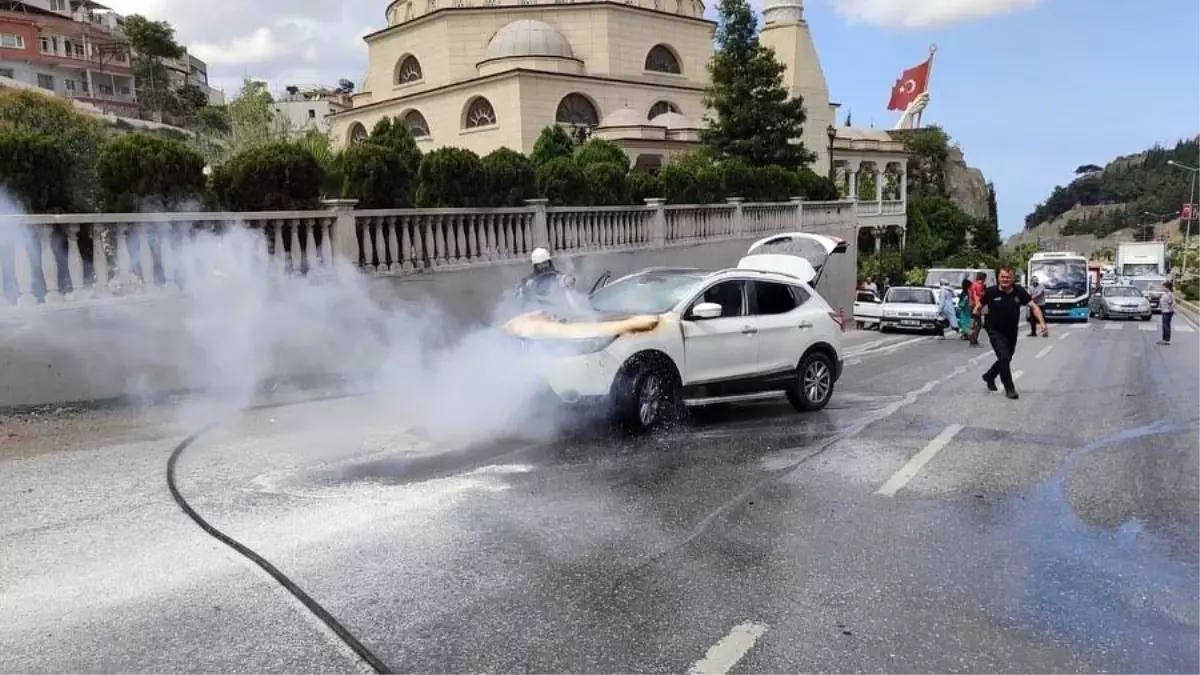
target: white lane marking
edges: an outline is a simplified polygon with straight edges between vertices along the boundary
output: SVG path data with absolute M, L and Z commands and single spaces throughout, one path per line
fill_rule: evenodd
M 862 359 L 854 358 L 845 361 L 844 364 L 846 366 L 851 366 L 858 365 L 862 363 Z
M 1043 358 L 1053 349 L 1053 345 L 1048 345 L 1043 348 L 1035 355 L 1035 359 L 1039 360 Z
M 1144 323 L 1138 326 L 1138 330 L 1144 332 L 1153 332 L 1159 330 L 1160 326 Z
M 1185 333 L 1196 332 L 1193 327 L 1184 323 L 1177 326 L 1173 325 L 1172 328 L 1173 331 L 1181 332 Z
M 910 481 L 919 471 L 928 462 L 953 439 L 952 438 L 964 428 L 962 424 L 951 424 L 933 439 L 920 451 L 915 455 L 877 490 L 876 494 L 887 496 L 893 496 Z
M 1059 341 L 1064 340 L 1072 333 L 1069 331 L 1067 331 L 1058 336 Z
M 1105 323 L 1105 330 L 1122 330 L 1124 327 L 1124 325 L 1111 322 Z
M 1024 371 L 1022 370 L 1018 370 L 1014 372 L 1013 371 L 1012 378 L 1014 382 L 1018 379 L 1022 377 L 1024 375 Z
M 735 666 L 767 631 L 767 625 L 752 623 L 744 623 L 735 626 L 731 629 L 730 633 L 708 650 L 704 658 L 693 665 L 689 672 L 693 675 L 725 675 Z
M 862 356 L 870 354 L 878 354 L 893 351 L 918 342 L 932 339 L 932 336 L 920 336 L 898 342 L 894 342 L 892 338 L 878 343 L 871 343 L 875 345 L 870 348 L 863 348 L 848 351 L 846 356 Z

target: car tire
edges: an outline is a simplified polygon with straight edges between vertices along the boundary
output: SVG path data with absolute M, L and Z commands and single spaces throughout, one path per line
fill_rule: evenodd
M 677 420 L 680 406 L 678 377 L 669 369 L 652 363 L 634 367 L 625 374 L 614 392 L 614 405 L 617 419 L 626 429 L 636 432 L 650 432 L 661 428 Z
M 1141 318 L 1142 321 L 1145 322 L 1151 321 L 1152 317 L 1152 315 L 1148 315 Z
M 832 359 L 823 352 L 812 352 L 805 356 L 800 363 L 794 383 L 786 392 L 788 400 L 795 409 L 802 412 L 809 412 L 823 409 L 828 403 L 834 391 L 834 368 Z

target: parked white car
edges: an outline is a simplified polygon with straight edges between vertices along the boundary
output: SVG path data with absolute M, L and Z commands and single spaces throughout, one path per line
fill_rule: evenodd
M 856 297 L 853 307 L 853 317 L 857 327 L 868 329 L 879 325 L 882 314 L 882 300 L 875 291 L 868 289 L 861 289 L 856 292 Z
M 932 331 L 936 329 L 939 311 L 936 290 L 924 287 L 893 287 L 888 289 L 881 305 L 882 310 L 880 328 L 880 332 L 890 332 L 894 330 L 907 331 Z
M 677 268 L 650 268 L 616 279 L 588 295 L 588 312 L 531 312 L 517 317 L 505 325 L 558 400 L 572 406 L 596 401 L 610 407 L 628 426 L 640 431 L 658 427 L 670 420 L 682 405 L 704 405 L 783 393 L 798 411 L 819 410 L 827 404 L 842 371 L 842 327 L 839 316 L 814 288 L 829 257 L 846 251 L 846 242 L 838 238 L 804 233 L 785 233 L 756 241 L 736 268 L 713 271 Z

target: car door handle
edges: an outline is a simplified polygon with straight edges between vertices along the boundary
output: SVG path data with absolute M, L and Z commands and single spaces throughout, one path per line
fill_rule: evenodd
M 742 335 L 754 335 L 759 331 L 755 328 L 747 326 L 742 331 Z
M 810 322 L 806 321 L 802 321 L 798 324 L 798 328 L 804 329 L 805 328 L 810 328 L 814 325 Z

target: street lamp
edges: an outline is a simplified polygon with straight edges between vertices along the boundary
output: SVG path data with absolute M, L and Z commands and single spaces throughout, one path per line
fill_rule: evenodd
M 1184 232 L 1185 236 L 1183 261 L 1182 265 L 1181 278 L 1186 281 L 1187 266 L 1190 248 L 1189 250 L 1191 221 L 1198 218 L 1195 207 L 1195 197 L 1197 178 L 1200 173 L 1200 167 L 1193 167 L 1179 163 L 1174 160 L 1168 160 L 1168 164 L 1188 171 L 1192 173 L 1191 187 L 1187 211 L 1188 218 L 1184 220 Z
M 829 141 L 829 177 L 831 181 L 835 181 L 835 173 L 833 152 L 834 144 L 837 134 L 837 130 L 831 123 L 826 130 Z

